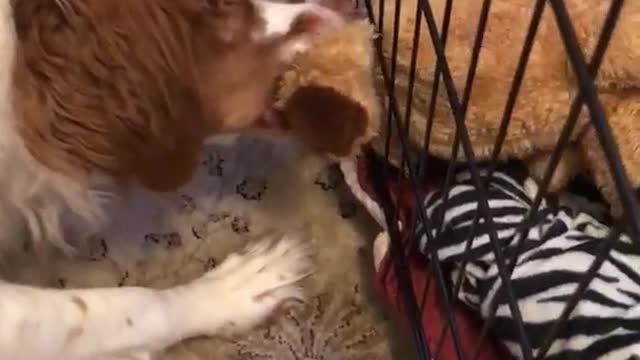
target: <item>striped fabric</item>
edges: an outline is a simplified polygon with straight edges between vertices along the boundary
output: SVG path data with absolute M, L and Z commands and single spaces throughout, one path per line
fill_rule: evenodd
M 559 206 L 550 198 L 542 203 L 535 225 L 526 237 L 524 247 L 511 278 L 530 342 L 535 354 L 544 341 L 552 323 L 558 318 L 586 272 L 595 258 L 602 241 L 606 239 L 611 230 L 588 214 L 574 212 L 570 209 Z M 640 249 L 625 235 L 621 235 L 583 297 L 553 343 L 545 359 L 561 360 L 572 359 L 590 360 L 595 359 L 618 360 L 640 359 L 640 257 Z M 522 357 L 516 328 L 499 275 L 486 224 L 482 218 L 476 227 L 470 252 L 465 250 L 478 205 L 479 198 L 468 171 L 460 170 L 450 190 L 446 212 L 443 205 L 444 195 L 442 190 L 430 192 L 424 202 L 429 221 L 429 229 L 437 246 L 439 259 L 451 269 L 451 278 L 454 282 L 463 270 L 463 284 L 457 298 L 479 313 L 484 318 L 488 318 L 492 301 L 498 302 L 494 333 L 518 359 Z M 497 170 L 488 189 L 490 209 L 501 249 L 508 259 L 516 246 L 516 228 L 523 221 L 538 190 L 537 185 L 520 166 L 510 165 Z M 424 226 L 418 226 L 419 250 L 426 255 L 427 239 Z M 436 229 L 444 229 L 436 239 Z M 464 270 L 461 264 L 468 260 L 468 265 Z

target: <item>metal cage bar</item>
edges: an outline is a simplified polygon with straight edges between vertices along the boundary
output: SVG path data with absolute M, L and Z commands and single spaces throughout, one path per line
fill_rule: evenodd
M 470 172 L 473 183 L 480 199 L 472 230 L 482 221 L 489 230 L 489 238 L 498 268 L 500 280 L 508 299 L 509 309 L 515 321 L 521 359 L 542 360 L 604 261 L 621 231 L 621 227 L 615 227 L 607 241 L 602 242 L 595 260 L 584 274 L 575 293 L 568 301 L 560 317 L 554 323 L 540 347 L 533 350 L 522 320 L 516 292 L 511 284 L 511 277 L 526 237 L 539 216 L 538 211 L 561 157 L 569 142 L 581 111 L 586 107 L 611 171 L 616 188 L 620 195 L 627 222 L 625 229 L 636 244 L 640 247 L 640 208 L 625 173 L 594 83 L 624 4 L 625 0 L 612 0 L 592 58 L 587 62 L 578 43 L 571 19 L 563 0 L 535 0 L 510 88 L 506 98 L 500 125 L 485 177 L 481 175 L 465 123 L 466 113 L 474 86 L 474 79 L 483 47 L 483 40 L 491 13 L 492 0 L 483 0 L 472 48 L 466 80 L 460 96 L 455 86 L 445 51 L 451 22 L 451 15 L 455 0 L 444 0 L 441 25 L 439 29 L 429 0 L 419 0 L 415 9 L 415 24 L 409 65 L 407 97 L 403 113 L 396 97 L 396 80 L 401 0 L 395 0 L 395 12 L 385 14 L 385 0 L 379 0 L 377 20 L 371 0 L 365 0 L 369 20 L 376 25 L 379 32 L 386 34 L 383 24 L 386 17 L 393 17 L 391 56 L 385 56 L 381 39 L 376 40 L 376 51 L 387 100 L 386 119 L 387 124 L 386 155 L 388 160 L 392 134 L 397 134 L 402 157 L 399 174 L 404 175 L 413 189 L 412 199 L 418 207 L 410 229 L 419 221 L 427 225 L 432 221 L 420 205 L 425 195 L 419 185 L 428 172 L 429 163 L 425 155 L 416 160 L 409 149 L 408 132 L 414 106 L 425 106 L 427 123 L 423 146 L 424 153 L 428 153 L 438 94 L 442 83 L 448 99 L 456 130 L 451 159 L 456 159 L 461 148 Z M 559 31 L 566 55 L 576 78 L 578 92 L 569 108 L 569 112 L 530 210 L 516 232 L 516 250 L 511 254 L 504 254 L 500 246 L 488 203 L 487 187 L 497 166 L 539 28 L 545 11 L 551 11 Z M 453 315 L 453 299 L 457 298 L 463 280 L 461 275 L 451 283 L 446 280 L 432 233 L 425 231 L 430 270 L 434 274 L 436 287 L 442 303 L 445 322 L 438 331 L 436 348 L 429 348 L 420 320 L 426 292 L 419 294 L 412 288 L 407 267 L 407 248 L 402 244 L 397 211 L 394 207 L 385 184 L 392 179 L 387 164 L 375 169 L 373 181 L 377 197 L 381 200 L 392 245 L 393 270 L 397 279 L 420 360 L 438 358 L 446 335 L 450 333 L 458 359 L 468 359 L 461 349 L 460 333 Z M 421 36 L 429 36 L 436 59 L 430 96 L 426 104 L 416 104 L 413 88 L 416 82 L 418 52 Z M 480 347 L 492 328 L 498 304 L 496 300 L 491 304 L 490 317 L 486 319 L 471 359 L 478 358 Z M 448 195 L 452 181 L 455 162 L 450 160 L 445 179 L 443 193 Z M 474 229 L 466 240 L 465 249 L 471 249 Z M 436 239 L 443 231 L 441 226 L 436 233 Z

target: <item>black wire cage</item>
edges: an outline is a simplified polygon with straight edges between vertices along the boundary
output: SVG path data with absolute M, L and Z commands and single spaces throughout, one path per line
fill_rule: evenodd
M 451 21 L 456 0 L 438 0 L 438 17 L 432 0 L 419 0 L 414 3 L 401 0 L 367 0 L 365 4 L 370 20 L 383 37 L 375 40 L 381 79 L 385 89 L 387 134 L 385 156 L 391 156 L 394 135 L 401 155 L 397 172 L 386 162 L 375 170 L 376 192 L 382 204 L 391 242 L 392 263 L 389 270 L 394 272 L 400 288 L 399 296 L 411 329 L 419 359 L 480 359 L 480 347 L 497 327 L 504 327 L 498 309 L 508 312 L 513 322 L 506 330 L 511 333 L 510 358 L 531 359 L 591 359 L 585 349 L 577 347 L 556 357 L 551 356 L 558 339 L 566 339 L 573 332 L 585 331 L 576 327 L 589 322 L 569 324 L 569 320 L 590 290 L 590 284 L 602 280 L 600 270 L 605 262 L 612 260 L 611 250 L 620 246 L 621 234 L 628 237 L 640 254 L 640 213 L 635 192 L 626 175 L 595 81 L 618 21 L 625 8 L 625 0 L 601 0 L 607 6 L 591 56 L 587 58 L 578 40 L 571 14 L 564 0 L 529 0 L 528 24 L 521 24 L 527 33 L 518 44 L 519 57 L 511 76 L 509 90 L 504 93 L 499 127 L 491 151 L 478 160 L 466 122 L 477 68 L 483 57 L 483 42 L 493 6 L 505 1 L 476 0 L 480 9 L 473 25 L 475 32 L 468 45 L 468 66 L 463 86 L 457 86 L 452 74 L 451 61 L 446 55 L 448 34 L 456 23 Z M 574 277 L 571 295 L 563 298 L 564 307 L 552 322 L 546 321 L 540 331 L 532 334 L 533 325 L 525 325 L 519 296 L 530 290 L 514 284 L 514 270 L 528 247 L 526 237 L 549 213 L 544 211 L 550 183 L 564 151 L 575 138 L 573 134 L 581 117 L 583 113 L 597 135 L 598 143 L 605 155 L 624 215 L 613 218 L 605 239 L 593 245 L 593 258 L 588 267 Z M 529 63 L 543 15 L 553 18 L 559 36 L 559 46 L 552 50 L 565 56 L 575 83 L 557 139 L 553 139 L 547 167 L 537 185 L 537 192 L 528 202 L 527 212 L 508 242 L 515 246 L 504 246 L 505 237 L 499 233 L 502 228 L 495 221 L 496 213 L 490 209 L 490 184 L 493 175 L 506 160 L 501 154 Z M 434 231 L 420 231 L 437 216 L 418 205 L 408 226 L 398 226 L 399 209 L 384 185 L 402 178 L 411 185 L 413 201 L 422 205 L 426 195 L 421 185 L 432 175 L 433 158 L 428 156 L 432 124 L 440 92 L 446 93 L 454 134 L 449 159 L 447 164 L 442 188 L 445 195 L 454 184 L 456 168 L 465 167 L 469 174 L 467 185 L 473 187 L 477 209 L 465 238 L 465 251 L 471 252 L 473 239 L 482 231 L 492 255 L 501 294 L 483 308 L 484 317 L 472 351 L 464 351 L 461 330 L 453 309 L 465 286 L 463 276 L 451 276 L 451 267 L 439 259 L 442 254 L 440 245 L 453 235 L 442 227 Z M 433 277 L 444 321 L 437 329 L 426 329 L 420 318 L 425 309 L 425 289 L 412 288 L 407 261 L 422 236 L 428 240 L 424 250 L 430 260 L 424 264 Z M 419 97 L 414 89 L 420 80 L 420 39 L 428 41 L 436 64 L 429 89 Z M 408 65 L 399 66 L 398 55 L 402 35 L 400 10 L 412 13 L 414 21 Z M 415 152 L 409 141 L 412 113 L 419 107 L 427 120 L 423 150 Z M 617 329 L 626 335 L 640 332 L 637 320 L 627 319 L 625 324 L 604 319 L 600 322 L 611 334 Z M 449 335 L 454 348 L 453 355 L 442 356 L 444 339 Z M 636 338 L 611 336 L 608 341 L 632 342 Z M 625 294 L 640 304 L 640 294 Z M 466 258 L 457 274 L 461 274 L 470 261 Z M 622 359 L 620 352 L 605 358 Z M 402 88 L 397 83 L 400 75 L 404 78 Z M 638 358 L 634 355 L 625 354 L 623 359 Z M 450 195 L 443 199 L 445 209 Z M 401 102 L 398 96 L 400 91 L 404 95 Z

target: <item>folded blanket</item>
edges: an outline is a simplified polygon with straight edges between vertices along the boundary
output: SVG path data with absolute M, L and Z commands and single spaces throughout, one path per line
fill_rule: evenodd
M 405 181 L 391 181 L 387 185 L 405 231 L 402 235 L 405 240 L 412 239 L 415 244 L 413 256 L 408 259 L 408 269 L 419 301 L 424 300 L 426 305 L 421 316 L 428 343 L 433 351 L 444 319 L 443 312 L 433 277 L 425 263 L 429 263 L 427 231 L 431 232 L 442 265 L 447 270 L 445 274 L 452 283 L 462 276 L 463 282 L 454 309 L 454 317 L 460 330 L 465 356 L 478 339 L 478 327 L 473 318 L 488 318 L 492 302 L 497 300 L 497 315 L 492 329 L 494 337 L 507 347 L 514 357 L 521 358 L 517 328 L 508 304 L 489 237 L 489 229 L 482 217 L 473 232 L 474 238 L 469 252 L 465 248 L 478 207 L 479 196 L 468 171 L 462 168 L 457 170 L 453 185 L 449 189 L 447 207 L 443 207 L 444 193 L 441 185 L 419 184 L 426 195 L 423 205 L 430 222 L 428 228 L 419 223 L 415 233 L 407 234 L 407 223 L 416 210 L 411 194 L 413 188 Z M 534 353 L 541 347 L 553 324 L 558 318 L 612 231 L 607 218 L 600 221 L 600 208 L 592 206 L 567 206 L 553 198 L 545 198 L 539 208 L 539 215 L 524 241 L 524 246 L 511 278 L 528 337 Z M 545 359 L 635 359 L 640 353 L 640 250 L 626 234 L 615 236 L 612 249 L 569 318 L 552 343 Z M 538 186 L 523 167 L 512 163 L 497 168 L 487 190 L 490 210 L 502 251 L 509 259 L 516 246 L 516 229 L 524 219 L 538 190 Z M 356 164 L 342 164 L 346 180 L 354 193 L 386 230 L 380 206 L 371 186 L 371 167 L 366 159 L 359 159 Z M 382 297 L 398 313 L 406 316 L 393 272 L 389 265 L 389 255 L 386 247 L 379 263 L 377 283 Z M 486 341 L 481 353 L 488 359 L 505 359 L 499 348 Z M 456 359 L 449 334 L 439 359 Z M 441 180 L 441 165 L 437 165 L 428 173 Z M 481 176 L 486 182 L 486 170 L 481 170 Z M 436 237 L 438 228 L 445 230 Z
M 541 347 L 553 324 L 558 318 L 594 260 L 602 244 L 613 230 L 589 214 L 558 205 L 553 199 L 546 199 L 542 203 L 534 225 L 524 239 L 524 247 L 511 277 L 512 286 L 517 297 L 525 328 L 534 353 Z M 418 250 L 426 256 L 426 248 L 429 244 L 425 233 L 430 231 L 435 238 L 437 229 L 441 226 L 444 230 L 435 240 L 440 261 L 451 268 L 451 278 L 455 280 L 462 271 L 463 285 L 457 298 L 484 318 L 488 318 L 492 301 L 498 302 L 494 333 L 517 358 L 521 357 L 517 327 L 508 304 L 508 298 L 499 276 L 497 264 L 489 237 L 489 227 L 482 217 L 473 231 L 473 241 L 469 252 L 465 248 L 479 204 L 479 195 L 467 170 L 462 169 L 457 172 L 453 186 L 449 190 L 447 208 L 443 207 L 444 193 L 442 189 L 431 191 L 423 201 L 427 216 L 432 220 L 428 227 L 419 224 L 416 231 L 420 239 L 417 243 Z M 626 234 L 614 237 L 615 244 L 565 325 L 561 327 L 546 356 L 546 360 L 577 359 L 631 360 L 640 354 L 640 250 Z M 508 164 L 498 169 L 494 174 L 487 189 L 490 212 L 497 231 L 498 242 L 504 254 L 512 254 L 518 242 L 517 228 L 524 220 L 538 189 L 536 182 L 529 177 L 525 169 L 515 164 Z M 466 268 L 461 267 L 464 261 L 469 262 Z M 481 172 L 486 180 L 486 171 Z

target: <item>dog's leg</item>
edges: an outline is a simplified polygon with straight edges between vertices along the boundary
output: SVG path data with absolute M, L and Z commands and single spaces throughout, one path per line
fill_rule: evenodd
M 149 351 L 138 351 L 140 352 L 136 352 L 121 356 L 112 356 L 96 358 L 91 360 L 152 360 L 153 358 L 153 354 Z
M 40 360 L 47 359 L 64 360 L 96 359 L 156 352 L 186 338 L 203 335 L 228 335 L 246 330 L 260 323 L 287 299 L 302 299 L 302 290 L 294 284 L 310 273 L 308 248 L 296 239 L 286 237 L 279 242 L 263 241 L 241 253 L 231 255 L 221 265 L 188 284 L 164 290 L 131 287 L 75 290 L 45 289 L 14 285 L 6 283 L 0 286 L 0 359 Z

